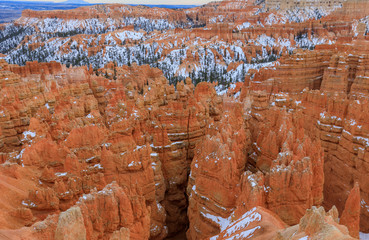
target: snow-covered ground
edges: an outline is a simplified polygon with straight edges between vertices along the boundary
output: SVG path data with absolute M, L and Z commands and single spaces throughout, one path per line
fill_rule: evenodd
M 251 238 L 254 232 L 262 227 L 258 226 L 257 226 L 253 228 L 239 232 L 239 231 L 244 229 L 248 227 L 251 223 L 260 222 L 261 220 L 261 215 L 257 212 L 255 207 L 247 212 L 238 219 L 232 222 L 231 220 L 231 216 L 227 219 L 216 216 L 209 214 L 204 214 L 203 216 L 216 223 L 220 226 L 220 230 L 225 232 L 223 237 L 233 237 L 229 239 L 242 239 Z M 219 234 L 215 236 L 211 237 L 210 240 L 215 240 L 219 238 Z
M 106 18 L 93 18 L 82 20 L 69 20 L 54 18 L 39 19 L 35 18 L 22 18 L 23 25 L 8 24 L 0 33 L 0 53 L 7 53 L 6 60 L 12 64 L 24 65 L 28 61 L 36 60 L 40 62 L 58 61 L 69 66 L 91 65 L 95 68 L 101 68 L 109 62 L 115 62 L 120 66 L 135 63 L 139 65 L 146 64 L 160 68 L 171 83 L 175 83 L 189 77 L 196 83 L 203 81 L 219 83 L 217 91 L 222 94 L 232 83 L 243 81 L 247 72 L 251 69 L 260 69 L 276 61 L 283 53 L 290 52 L 297 48 L 304 48 L 313 49 L 317 44 L 332 43 L 323 38 L 315 36 L 308 38 L 306 33 L 295 37 L 296 46 L 292 44 L 290 39 L 281 37 L 275 38 L 262 33 L 258 38 L 223 42 L 221 39 L 212 39 L 194 38 L 173 36 L 166 30 L 182 27 L 190 27 L 194 22 L 190 21 L 181 23 L 164 19 L 150 19 L 142 17 L 123 17 L 119 19 Z M 283 14 L 275 13 L 268 15 L 266 19 L 257 23 L 258 28 L 279 23 L 300 22 L 310 19 L 319 19 L 335 9 L 327 10 L 323 8 L 298 8 L 287 11 Z M 246 46 L 258 45 L 257 52 L 252 59 L 248 59 L 246 51 L 250 51 Z M 213 23 L 229 21 L 227 16 L 221 14 L 208 20 Z M 250 22 L 244 22 L 235 28 L 241 30 L 253 27 Z M 100 46 L 104 45 L 101 50 L 92 54 L 88 49 Z M 120 30 L 127 26 L 133 26 L 135 30 Z M 124 13 L 132 10 L 128 8 L 120 10 Z M 20 43 L 28 34 L 27 41 Z M 78 38 L 73 37 L 79 34 L 85 34 Z M 260 10 L 254 14 L 257 14 L 265 10 Z M 196 59 L 196 61 L 189 61 L 189 59 Z

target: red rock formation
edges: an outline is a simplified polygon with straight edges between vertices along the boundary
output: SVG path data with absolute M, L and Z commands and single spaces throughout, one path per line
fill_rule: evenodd
M 360 189 L 358 183 L 357 184 L 356 182 L 354 187 L 351 191 L 346 202 L 344 211 L 342 213 L 340 220 L 340 224 L 347 226 L 350 234 L 352 237 L 359 238 L 360 222 L 360 212 L 361 208 L 360 203 L 361 199 L 360 198 Z
M 198 155 L 195 155 L 192 165 L 188 189 L 190 203 L 188 213 L 190 220 L 190 228 L 186 236 L 191 239 L 198 239 L 218 233 L 225 228 L 222 224 L 233 215 L 237 216 L 255 206 L 264 206 L 278 214 L 281 218 L 289 224 L 296 224 L 304 214 L 306 209 L 314 205 L 320 205 L 323 200 L 323 185 L 324 181 L 323 166 L 323 156 L 319 141 L 312 141 L 304 132 L 297 122 L 292 119 L 293 115 L 276 108 L 269 108 L 267 96 L 260 93 L 254 97 L 253 109 L 251 113 L 252 118 L 247 122 L 252 134 L 247 135 L 251 141 L 253 136 L 258 136 L 253 148 L 254 152 L 247 163 L 232 154 L 238 141 L 234 140 L 229 147 L 223 139 L 227 139 L 228 133 L 225 129 L 224 119 L 235 119 L 234 115 L 225 111 L 225 117 L 218 123 L 223 125 L 221 137 L 212 129 L 213 135 L 206 138 L 199 147 Z M 245 165 L 254 171 L 261 170 L 255 174 L 248 172 L 243 173 Z M 229 157 L 229 165 L 224 165 L 225 158 Z M 238 129 L 237 125 L 231 124 L 234 130 Z M 243 149 L 250 151 L 250 147 L 246 145 Z M 240 136 L 240 132 L 234 135 Z M 227 171 L 222 174 L 218 172 Z M 305 187 L 301 191 L 301 186 Z
M 135 18 L 142 17 L 150 19 L 166 19 L 169 21 L 185 21 L 186 16 L 183 11 L 179 11 L 163 8 L 152 8 L 144 6 L 133 6 L 118 4 L 107 4 L 103 6 L 97 5 L 77 8 L 77 9 L 66 10 L 56 11 L 44 11 L 40 12 L 31 10 L 26 10 L 22 11 L 22 16 L 17 22 L 21 22 L 28 18 L 39 18 L 43 19 L 48 18 L 58 18 L 66 20 L 72 20 L 77 19 L 84 20 L 94 18 L 105 19 L 110 18 L 119 20 L 120 17 L 125 16 Z
M 299 224 L 286 229 L 279 232 L 277 237 L 275 239 L 281 240 L 285 240 L 289 239 L 293 240 L 302 239 L 348 239 L 355 239 L 349 236 L 348 231 L 346 227 L 338 224 L 338 213 L 336 208 L 332 208 L 329 212 L 326 213 L 323 207 L 318 208 L 314 207 L 312 209 L 308 209 L 305 214 L 301 219 Z
M 3 237 L 14 239 L 114 239 L 118 237 L 118 239 L 148 239 L 150 234 L 150 219 L 149 214 L 150 208 L 146 206 L 144 197 L 130 191 L 125 191 L 114 182 L 113 182 L 100 191 L 94 191 L 81 197 L 76 205 L 57 215 L 48 216 L 44 221 L 36 223 L 28 228 L 24 228 L 19 231 L 0 231 Z
M 28 210 L 16 214 L 28 222 L 43 220 L 50 214 L 66 210 L 73 206 L 81 195 L 88 193 L 94 189 L 101 190 L 110 182 L 115 181 L 127 191 L 136 191 L 150 210 L 143 214 L 149 221 L 149 230 L 136 237 L 149 236 L 154 239 L 163 239 L 168 233 L 173 234 L 181 230 L 178 226 L 185 227 L 188 221 L 186 215 L 187 203 L 184 191 L 187 181 L 188 167 L 193 156 L 195 146 L 205 134 L 207 123 L 219 119 L 221 99 L 217 95 L 212 85 L 202 84 L 195 90 L 190 79 L 177 85 L 177 91 L 162 77 L 161 72 L 146 66 L 139 66 L 117 68 L 118 79 L 99 78 L 95 76 L 87 76 L 76 82 L 74 74 L 81 69 L 86 74 L 85 68 L 75 68 L 68 70 L 63 66 L 48 73 L 44 84 L 53 86 L 42 90 L 42 98 L 29 106 L 30 99 L 37 99 L 34 94 L 27 94 L 18 104 L 35 110 L 26 110 L 29 121 L 20 134 L 16 135 L 23 149 L 9 147 L 9 160 L 17 162 L 27 168 L 34 168 L 37 176 L 35 180 L 36 188 L 30 190 L 27 197 L 23 197 L 24 203 Z M 38 70 L 29 77 L 28 69 L 21 74 L 26 74 L 23 85 L 32 84 L 43 76 Z M 64 71 L 65 78 L 55 82 L 54 77 Z M 36 63 L 26 65 L 25 69 L 39 67 Z M 22 73 L 21 67 L 12 66 L 13 71 Z M 10 103 L 3 112 L 13 107 Z M 90 236 L 87 228 L 86 236 Z M 5 124 L 3 129 L 9 129 Z M 36 110 L 35 106 L 42 106 Z M 16 87 L 11 90 L 16 92 Z M 73 209 L 73 215 L 77 215 Z
M 0 61 L 0 153 L 1 189 L 9 199 L 0 197 L 4 211 L 0 211 L 1 234 L 9 238 L 48 239 L 162 239 L 187 230 L 188 239 L 202 239 L 216 235 L 220 239 L 243 236 L 264 239 L 324 238 L 352 239 L 347 234 L 358 237 L 359 211 L 362 232 L 369 230 L 369 185 L 367 181 L 369 124 L 368 120 L 368 39 L 364 37 L 366 24 L 356 22 L 366 14 L 367 3 L 363 1 L 347 1 L 342 9 L 322 19 L 302 22 L 268 23 L 267 18 L 280 12 L 266 12 L 254 1 L 231 0 L 211 3 L 199 8 L 179 10 L 124 6 L 116 4 L 85 7 L 72 10 L 39 12 L 26 10 L 16 24 L 26 24 L 30 18 L 39 18 L 31 25 L 39 28 L 40 19 L 57 17 L 60 21 L 95 19 L 114 21 L 110 27 L 120 28 L 97 36 L 77 35 L 70 37 L 69 43 L 85 44 L 87 37 L 97 41 L 86 50 L 90 56 L 104 50 L 110 37 L 120 46 L 136 44 L 133 40 L 121 41 L 114 35 L 133 27 L 122 27 L 122 17 L 143 17 L 153 20 L 164 19 L 174 26 L 185 26 L 189 22 L 200 25 L 207 23 L 206 28 L 178 29 L 150 33 L 140 32 L 145 38 L 145 44 L 166 44 L 171 47 L 163 49 L 163 59 L 174 49 L 185 51 L 188 57 L 182 61 L 175 76 L 183 69 L 188 72 L 196 68 L 201 57 L 197 47 L 204 42 L 204 49 L 214 43 L 221 50 L 208 49 L 218 63 L 224 63 L 228 71 L 234 71 L 243 62 L 231 63 L 226 58 L 236 56 L 236 50 L 227 50 L 226 57 L 220 53 L 227 48 L 219 39 L 238 44 L 250 63 L 266 53 L 286 53 L 288 44 L 273 46 L 258 41 L 261 35 L 290 41 L 292 47 L 304 33 L 310 41 L 322 36 L 330 44 L 317 46 L 315 50 L 297 50 L 265 69 L 249 71 L 243 86 L 239 83 L 222 98 L 216 95 L 214 84 L 200 83 L 195 87 L 189 78 L 172 87 L 157 68 L 134 65 L 119 67 L 115 62 L 96 70 L 85 67 L 67 67 L 55 62 L 45 63 L 31 62 L 22 67 Z M 335 209 L 326 215 L 322 208 L 305 211 L 313 205 L 329 207 L 336 205 L 348 230 L 337 223 L 338 213 Z M 43 46 L 44 42 L 27 37 L 23 43 L 30 43 L 30 50 Z M 347 194 L 356 180 L 361 186 L 354 188 L 344 206 Z M 60 49 L 61 54 L 72 50 L 67 42 Z M 173 43 L 175 38 L 183 40 L 182 47 Z M 258 219 L 262 220 L 244 224 L 248 218 Z M 241 90 L 239 101 L 231 97 Z M 285 223 L 291 225 L 301 223 L 285 230 Z M 250 27 L 237 28 L 248 22 Z M 345 14 L 342 21 L 339 14 Z
M 257 144 L 254 149 L 256 153 L 261 144 L 265 149 L 261 156 L 259 167 L 271 162 L 276 156 L 278 147 L 268 142 L 271 138 L 278 142 L 277 134 L 260 129 L 257 122 L 264 121 L 268 113 L 262 114 L 270 103 L 278 107 L 286 107 L 289 111 L 294 112 L 294 121 L 302 123 L 298 126 L 305 128 L 305 134 L 309 136 L 312 142 L 319 140 L 324 151 L 325 162 L 324 167 L 325 182 L 324 187 L 324 205 L 329 208 L 336 204 L 339 212 L 343 212 L 346 194 L 351 188 L 353 182 L 357 181 L 361 184 L 367 184 L 363 177 L 366 167 L 367 132 L 366 110 L 367 98 L 366 56 L 368 41 L 363 39 L 353 40 L 353 44 L 345 44 L 341 42 L 333 46 L 321 46 L 314 51 L 321 60 L 319 64 L 311 63 L 300 71 L 286 71 L 285 73 L 277 69 L 287 67 L 283 59 L 281 67 L 276 67 L 279 75 L 274 75 L 273 71 L 267 70 L 255 74 L 254 81 L 261 81 L 261 84 L 255 84 L 251 82 L 249 91 L 262 89 L 266 89 L 269 94 L 261 94 L 255 93 L 251 122 L 254 127 L 250 129 Z M 293 82 L 284 86 L 288 87 L 282 91 L 296 92 L 306 87 L 302 92 L 302 99 L 299 95 L 284 93 L 273 94 L 280 88 L 273 86 L 274 79 L 278 78 L 282 80 L 289 79 L 288 74 L 299 74 L 310 80 L 318 78 L 322 79 L 322 85 L 317 88 L 321 91 L 307 91 L 316 88 L 306 83 L 296 90 Z M 367 191 L 365 187 L 361 187 L 362 206 L 360 223 L 362 231 L 367 231 L 367 212 L 366 208 L 367 196 Z M 310 66 L 317 66 L 323 69 L 316 76 L 312 75 Z M 297 57 L 289 57 L 289 69 L 299 65 L 291 60 Z M 312 52 L 307 52 L 305 56 L 308 60 Z M 258 132 L 264 133 L 257 140 Z M 300 55 L 301 61 L 305 58 L 304 55 Z M 345 52 L 352 52 L 348 56 Z M 267 139 L 264 143 L 262 139 Z
M 251 164 L 262 171 L 265 176 L 266 196 L 266 206 L 277 213 L 287 224 L 296 224 L 303 215 L 306 209 L 314 205 L 320 205 L 323 200 L 323 185 L 324 181 L 323 166 L 323 154 L 319 141 L 312 140 L 304 131 L 302 127 L 302 122 L 296 121 L 293 114 L 277 108 L 268 106 L 269 103 L 267 94 L 260 93 L 255 93 L 251 111 L 250 128 L 252 134 L 252 138 L 255 139 L 249 160 Z M 272 104 L 281 107 L 296 107 L 296 102 L 288 100 L 288 96 L 279 94 Z M 307 188 L 301 191 L 301 186 Z
M 224 222 L 230 215 L 234 209 L 237 200 L 237 196 L 240 190 L 238 185 L 241 175 L 246 163 L 245 153 L 250 143 L 242 118 L 242 111 L 239 105 L 235 104 L 227 111 L 225 111 L 220 123 L 211 124 L 209 133 L 197 148 L 191 167 L 191 172 L 187 189 L 189 196 L 189 206 L 188 213 L 190 224 L 187 236 L 190 239 L 202 239 L 216 234 L 225 227 Z M 234 136 L 233 141 L 229 140 Z
M 327 214 L 322 207 L 318 208 L 314 207 L 307 210 L 305 215 L 301 219 L 299 224 L 286 228 L 286 225 L 273 213 L 261 207 L 256 207 L 247 212 L 241 217 L 231 221 L 227 228 L 218 235 L 212 237 L 209 239 L 264 239 L 287 240 L 310 239 L 355 239 L 349 236 L 348 231 L 346 227 L 338 224 L 338 212 L 336 208 L 332 208 Z
M 262 207 L 256 207 L 245 213 L 240 217 L 232 220 L 228 227 L 219 234 L 209 239 L 217 239 L 221 240 L 230 239 L 275 239 L 278 231 L 283 229 L 287 226 L 275 214 L 268 210 Z

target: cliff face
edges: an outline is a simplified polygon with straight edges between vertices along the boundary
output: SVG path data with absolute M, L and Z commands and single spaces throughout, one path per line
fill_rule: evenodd
M 22 201 L 23 205 L 31 210 L 31 221 L 41 220 L 49 214 L 66 210 L 74 204 L 82 194 L 86 194 L 94 189 L 102 190 L 106 184 L 114 181 L 126 191 L 134 191 L 143 201 L 140 208 L 133 211 L 144 211 L 141 215 L 148 219 L 149 231 L 137 230 L 132 236 L 141 232 L 152 238 L 162 239 L 169 233 L 180 231 L 179 226 L 185 227 L 187 223 L 186 211 L 187 203 L 184 191 L 187 182 L 188 170 L 195 146 L 204 136 L 206 124 L 220 114 L 220 99 L 211 85 L 200 85 L 195 89 L 190 80 L 177 85 L 177 90 L 167 84 L 167 80 L 152 69 L 144 67 L 121 68 L 117 72 L 128 72 L 136 77 L 134 83 L 120 78 L 114 81 L 88 74 L 85 68 L 75 68 L 69 69 L 64 66 L 33 63 L 23 67 L 11 66 L 12 71 L 28 74 L 21 83 L 11 85 L 2 89 L 4 91 L 13 91 L 14 100 L 4 106 L 4 121 L 2 133 L 4 157 L 3 162 L 17 163 L 25 167 L 34 169 L 39 180 L 34 183 L 38 186 L 29 191 L 27 198 Z M 16 107 L 25 108 L 23 117 L 28 119 L 18 134 L 13 122 L 19 122 L 19 115 L 11 116 L 10 111 Z M 36 92 L 25 96 L 20 100 L 22 89 L 33 85 L 40 85 Z M 4 63 L 4 76 L 12 76 L 8 66 Z M 80 71 L 85 78 L 75 78 Z M 14 139 L 15 145 L 7 144 L 10 139 Z M 51 69 L 47 75 L 40 69 Z M 105 229 L 99 229 L 102 235 L 107 235 Z M 13 131 L 14 135 L 7 135 L 8 131 Z M 146 80 L 140 83 L 140 76 Z M 64 79 L 54 79 L 61 75 Z M 118 225 L 113 230 L 119 230 Z
M 321 205 L 323 201 L 324 172 L 323 142 L 314 140 L 313 135 L 303 128 L 301 117 L 308 113 L 308 96 L 316 92 L 307 92 L 296 101 L 294 95 L 282 94 L 271 95 L 261 92 L 249 92 L 241 103 L 233 98 L 217 96 L 212 84 L 200 83 L 195 88 L 190 79 L 180 83 L 176 87 L 170 86 L 160 72 L 147 66 L 116 67 L 111 65 L 96 72 L 89 71 L 85 68 L 67 68 L 63 65 L 30 63 L 23 68 L 2 62 L 2 76 L 15 79 L 11 84 L 3 85 L 2 91 L 13 94 L 11 100 L 4 95 L 4 120 L 1 138 L 4 142 L 2 158 L 4 175 L 14 183 L 3 190 L 10 193 L 16 187 L 19 193 L 6 201 L 10 213 L 2 215 L 4 219 L 12 218 L 15 224 L 4 224 L 2 232 L 7 236 L 28 236 L 31 240 L 40 236 L 60 239 L 85 238 L 89 239 L 102 238 L 162 239 L 185 230 L 188 224 L 187 235 L 188 239 L 201 239 L 219 234 L 225 237 L 222 232 L 254 207 L 268 208 L 278 220 L 265 221 L 268 236 L 275 236 L 277 230 L 284 228 L 284 223 L 297 224 L 307 209 L 314 205 Z M 40 232 L 30 229 L 15 230 L 21 226 L 32 226 L 46 225 L 45 231 Z M 110 214 L 100 215 L 102 206 L 108 206 Z M 20 127 L 16 125 L 21 117 L 29 119 Z M 274 221 L 279 222 L 279 227 L 269 227 Z M 9 139 L 14 139 L 15 145 L 8 144 Z M 25 109 L 21 115 L 16 109 Z M 354 230 L 358 223 L 349 228 Z M 8 135 L 11 130 L 15 135 Z
M 24 10 L 22 13 L 22 17 L 17 21 L 21 22 L 28 18 L 39 18 L 43 19 L 50 18 L 58 18 L 66 20 L 73 19 L 84 20 L 93 18 L 114 19 L 118 19 L 122 17 L 141 18 L 139 17 L 147 18 L 164 19 L 170 21 L 186 22 L 186 18 L 185 14 L 181 11 L 177 11 L 169 9 L 161 8 L 153 8 L 142 6 L 133 6 L 118 4 L 106 4 L 104 5 L 99 5 L 83 7 L 77 8 L 78 9 L 55 11 L 40 11 Z
M 304 129 L 306 134 L 311 138 L 313 142 L 319 141 L 324 151 L 324 199 L 323 204 L 328 207 L 336 205 L 339 211 L 343 210 L 347 195 L 342 193 L 350 191 L 355 181 L 365 185 L 366 181 L 360 180 L 365 171 L 365 160 L 367 144 L 367 133 L 365 116 L 367 100 L 365 89 L 365 71 L 360 71 L 365 65 L 365 57 L 359 57 L 360 53 L 344 56 L 340 52 L 332 55 L 329 66 L 323 70 L 322 79 L 321 90 L 304 90 L 299 94 L 266 94 L 270 97 L 268 102 L 279 107 L 285 107 L 291 111 L 296 111 L 294 118 L 296 123 L 301 123 L 300 129 Z M 365 186 L 360 187 L 362 201 L 361 212 L 361 227 L 366 229 L 366 203 L 366 194 Z M 275 158 L 278 149 L 269 144 L 265 144 L 269 152 L 263 156 L 263 162 Z M 276 88 L 272 89 L 266 80 L 263 89 L 276 92 Z M 259 73 L 260 78 L 264 77 L 268 78 L 270 73 Z M 279 139 L 274 135 L 270 135 L 268 139 Z M 318 77 L 311 75 L 308 79 L 313 80 Z M 260 85 L 250 86 L 257 89 L 261 89 Z M 287 79 L 279 74 L 278 79 Z M 307 84 L 303 87 L 315 89 Z M 301 91 L 293 88 L 290 92 Z M 303 75 L 310 72 L 303 70 Z M 259 103 L 258 107 L 267 106 Z M 293 70 L 291 74 L 297 74 Z
M 196 149 L 194 158 L 191 164 L 191 170 L 187 192 L 189 196 L 189 204 L 188 213 L 190 225 L 187 235 L 189 239 L 202 239 L 216 234 L 221 229 L 225 227 L 224 222 L 234 210 L 237 200 L 237 196 L 240 192 L 239 183 L 246 164 L 246 152 L 250 145 L 250 135 L 242 118 L 243 114 L 240 104 L 232 104 L 223 112 L 221 121 L 218 123 L 211 123 L 209 126 L 209 133 Z

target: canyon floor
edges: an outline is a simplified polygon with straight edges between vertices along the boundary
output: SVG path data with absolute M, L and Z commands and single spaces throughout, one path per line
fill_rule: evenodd
M 369 0 L 310 1 L 224 0 L 192 8 L 174 9 L 116 4 L 92 5 L 69 10 L 47 11 L 24 10 L 21 17 L 13 22 L 0 24 L 0 195 L 0 239 L 55 239 L 59 240 L 90 239 L 122 240 L 127 239 L 163 239 L 220 240 L 227 239 L 324 240 L 369 239 Z

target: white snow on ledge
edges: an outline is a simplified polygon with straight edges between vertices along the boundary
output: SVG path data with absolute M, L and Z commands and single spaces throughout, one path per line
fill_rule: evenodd
M 58 177 L 59 177 L 65 176 L 69 173 L 65 172 L 60 173 L 62 172 L 58 172 L 54 174 Z
M 257 226 L 251 229 L 246 230 L 238 233 L 237 232 L 248 227 L 252 222 L 257 222 L 261 221 L 261 215 L 257 212 L 255 207 L 247 212 L 241 217 L 237 220 L 233 222 L 231 222 L 232 213 L 229 218 L 226 219 L 221 217 L 215 216 L 208 213 L 207 214 L 201 213 L 203 216 L 209 219 L 218 224 L 219 224 L 221 232 L 226 231 L 223 236 L 223 237 L 227 237 L 230 239 L 243 239 L 247 238 L 252 237 L 255 231 L 261 228 L 260 226 Z M 210 240 L 215 240 L 219 238 L 219 234 L 215 236 L 211 237 Z
M 237 26 L 237 29 L 240 30 L 249 28 L 251 25 L 249 22 L 245 22 L 242 24 Z
M 24 138 L 27 138 L 28 136 L 32 138 L 34 138 L 36 135 L 36 133 L 31 131 L 25 131 L 24 133 L 23 131 Z
M 126 31 L 122 32 L 116 33 L 116 37 L 122 41 L 123 43 L 126 39 L 139 40 L 143 38 L 143 33 L 130 31 Z

